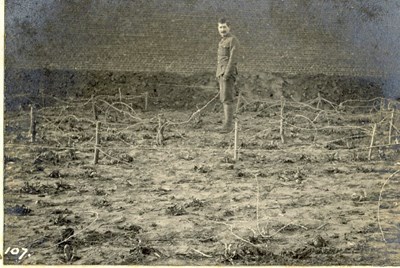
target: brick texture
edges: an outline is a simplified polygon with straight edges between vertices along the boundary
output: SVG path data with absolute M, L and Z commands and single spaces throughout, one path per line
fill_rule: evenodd
M 160 1 L 84 0 L 80 1 L 34 0 L 14 0 L 6 2 L 6 68 L 16 68 L 33 69 L 45 67 L 51 69 L 133 71 L 163 71 L 190 74 L 198 72 L 211 72 L 215 69 L 216 48 L 219 38 L 216 27 L 217 17 L 226 16 L 231 19 L 233 31 L 240 41 L 242 48 L 242 61 L 238 69 L 243 73 L 250 72 L 272 72 L 369 76 L 384 76 L 386 71 L 396 69 L 396 61 L 392 60 L 399 52 L 391 45 L 397 42 L 392 38 L 390 43 L 381 44 L 387 35 L 400 32 L 396 21 L 374 4 L 365 4 L 362 8 L 371 8 L 366 11 L 353 11 L 345 4 L 352 1 L 311 1 L 297 0 L 289 1 L 240 0 L 222 1 L 200 0 Z

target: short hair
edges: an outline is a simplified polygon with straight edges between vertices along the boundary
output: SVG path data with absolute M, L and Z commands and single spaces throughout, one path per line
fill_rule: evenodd
M 227 24 L 225 25 L 230 26 L 230 21 L 227 19 L 223 17 L 224 18 L 220 18 L 218 21 L 219 24 Z

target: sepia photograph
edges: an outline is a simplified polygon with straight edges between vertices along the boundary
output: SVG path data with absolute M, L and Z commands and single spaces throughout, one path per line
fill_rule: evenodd
M 0 2 L 3 9 L 3 51 L 2 220 L 0 262 L 7 267 L 42 265 L 171 266 L 400 266 L 400 1 L 395 0 L 5 0 Z

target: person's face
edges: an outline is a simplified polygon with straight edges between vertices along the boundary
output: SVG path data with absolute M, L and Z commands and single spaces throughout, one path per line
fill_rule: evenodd
M 222 23 L 218 23 L 218 28 L 219 34 L 223 37 L 225 37 L 230 31 L 230 30 L 229 26 L 225 23 L 221 24 Z

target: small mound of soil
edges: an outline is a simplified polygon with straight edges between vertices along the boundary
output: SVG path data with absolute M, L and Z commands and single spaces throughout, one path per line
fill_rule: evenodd
M 6 208 L 5 213 L 9 215 L 24 216 L 29 215 L 32 211 L 32 210 L 24 205 L 16 205 L 16 206 L 8 208 Z

